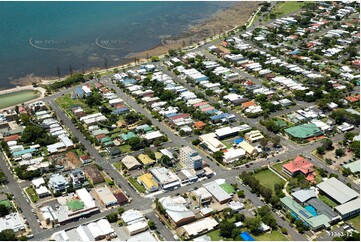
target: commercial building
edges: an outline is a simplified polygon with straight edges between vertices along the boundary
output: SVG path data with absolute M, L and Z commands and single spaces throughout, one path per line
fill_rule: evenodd
M 246 131 L 251 129 L 251 127 L 249 125 L 245 124 L 243 125 L 242 125 L 234 127 L 229 127 L 229 126 L 215 130 L 216 137 L 220 140 L 234 136 L 237 136 L 239 133 L 240 132 Z
M 319 136 L 323 134 L 321 131 L 315 124 L 311 123 L 306 123 L 308 124 L 303 124 L 285 129 L 285 132 L 289 135 L 295 138 L 302 139 L 306 139 L 311 137 L 315 137 Z
M 329 228 L 330 226 L 329 222 L 331 221 L 327 216 L 323 214 L 314 216 L 313 214 L 296 202 L 291 198 L 286 196 L 286 197 L 281 198 L 281 202 L 285 208 L 291 211 L 296 216 L 308 225 L 312 230 L 317 231 L 325 228 Z
M 180 201 L 180 199 L 168 197 L 163 197 L 159 199 L 159 200 L 172 222 L 174 224 L 177 226 L 180 226 L 194 221 L 195 219 L 195 214 L 191 211 L 184 205 L 187 201 Z
M 158 241 L 152 234 L 150 231 L 144 231 L 146 232 L 139 233 L 135 235 L 129 237 L 127 241 L 135 242 L 140 241 Z
M 126 211 L 121 215 L 121 219 L 126 223 L 124 224 L 129 225 L 143 221 L 145 221 L 145 220 L 144 216 L 142 212 L 138 210 L 131 209 Z
M 100 220 L 87 224 L 83 224 L 75 228 L 68 230 L 64 230 L 56 232 L 51 235 L 50 240 L 57 241 L 92 241 L 105 240 L 103 239 L 110 240 L 116 237 L 115 231 L 114 231 L 107 219 L 100 219 Z
M 203 184 L 203 186 L 208 192 L 212 194 L 212 195 L 216 200 L 218 202 L 221 204 L 227 203 L 232 198 L 231 195 L 226 192 L 219 184 L 214 181 L 211 182 Z
M 360 214 L 360 198 L 359 198 L 352 200 L 341 205 L 335 207 L 335 210 L 339 213 L 342 218 L 343 219 L 347 219 L 356 216 Z
M 220 151 L 221 150 L 226 148 L 226 146 L 216 138 L 216 134 L 214 133 L 209 133 L 207 134 L 206 134 L 199 136 L 199 141 L 200 139 L 201 143 L 200 145 L 204 148 L 207 149 L 212 152 Z
M 207 188 L 201 187 L 196 190 L 192 192 L 196 197 L 197 201 L 201 204 L 203 204 L 210 203 L 212 200 L 212 194 L 205 189 Z
M 126 231 L 130 236 L 133 235 L 134 235 L 147 230 L 148 228 L 148 223 L 145 221 L 139 221 L 141 222 L 134 223 L 127 226 L 126 227 Z
M 10 213 L 4 217 L 0 217 L 0 232 L 1 232 L 8 229 L 12 230 L 16 233 L 20 231 L 25 230 L 25 226 L 20 217 L 18 213 Z
M 72 221 L 77 220 L 81 217 L 88 216 L 95 213 L 99 212 L 99 208 L 96 206 L 95 202 L 92 197 L 86 189 L 82 188 L 75 191 L 75 194 L 71 194 L 67 196 L 57 197 L 58 205 L 45 206 L 40 209 L 42 212 L 44 219 L 49 223 L 60 224 L 62 225 Z
M 209 217 L 202 219 L 195 222 L 184 225 L 178 229 L 178 235 L 183 236 L 185 236 L 187 238 L 191 238 L 207 232 L 211 231 L 216 228 L 217 225 L 218 227 L 218 223 L 214 218 L 210 217 Z
M 352 200 L 357 198 L 359 195 L 358 193 L 337 179 L 333 177 L 327 180 L 322 182 L 317 185 L 318 190 L 319 189 L 320 193 L 327 195 L 330 199 L 334 201 L 338 204 L 344 204 Z
M 186 147 L 182 147 L 179 151 L 180 151 L 180 157 L 179 155 L 180 162 L 184 164 L 189 169 L 195 169 L 195 170 L 203 168 L 202 167 L 202 162 L 203 162 L 202 158 L 198 153 L 198 152 L 194 150 L 187 146 Z
M 158 182 L 161 187 L 166 190 L 170 190 L 180 187 L 180 180 L 178 176 L 176 174 L 164 167 L 156 167 L 151 169 L 150 168 L 150 172 L 153 176 Z
M 223 160 L 224 162 L 228 164 L 232 163 L 245 156 L 246 154 L 245 150 L 244 150 L 241 148 L 235 149 L 237 148 L 231 148 L 224 151 Z
M 104 186 L 102 187 L 98 187 L 93 189 L 96 199 L 100 201 L 105 207 L 109 207 L 112 206 L 117 205 L 118 202 L 116 198 L 108 187 L 109 186 Z

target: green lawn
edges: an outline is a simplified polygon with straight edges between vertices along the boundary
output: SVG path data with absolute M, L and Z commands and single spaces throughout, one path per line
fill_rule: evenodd
M 274 193 L 274 186 L 276 183 L 280 183 L 285 184 L 285 181 L 283 180 L 279 177 L 273 172 L 271 170 L 267 169 L 267 170 L 262 171 L 255 174 L 254 177 L 261 182 L 260 183 L 260 184 L 266 187 L 271 189 Z
M 359 232 L 360 230 L 360 215 L 357 216 L 348 220 L 347 221 L 347 222 L 352 223 L 352 224 L 356 230 L 357 229 Z
M 297 11 L 300 10 L 303 5 L 305 5 L 306 2 L 288 1 L 287 1 L 283 3 L 281 2 L 276 5 L 272 11 L 272 12 L 277 14 L 284 15 L 289 14 Z
M 221 141 L 221 143 L 225 145 L 227 149 L 232 148 L 232 144 L 228 143 L 230 142 L 225 141 Z
M 120 161 L 118 162 L 113 163 L 113 165 L 116 169 L 120 171 L 121 170 L 121 166 L 122 164 Z
M 288 241 L 288 239 L 278 230 L 274 230 L 270 233 L 266 233 L 259 236 L 252 236 L 254 237 L 256 241 Z
M 131 152 L 131 146 L 129 145 L 124 145 L 120 146 L 120 150 L 122 154 L 123 153 Z
M 219 235 L 220 231 L 219 229 L 212 231 L 207 233 L 206 235 L 210 237 L 212 241 L 230 241 L 233 239 L 231 238 L 227 239 L 222 237 Z
M 2 204 L 9 208 L 12 207 L 12 203 L 7 199 L 3 200 L 2 201 L 1 199 L 0 204 Z
M 127 179 L 129 180 L 128 181 L 139 191 L 137 192 L 144 193 L 146 191 L 145 187 L 143 185 L 139 184 L 135 178 L 131 177 Z
M 56 99 L 56 102 L 64 109 L 68 110 L 75 106 L 82 106 L 82 107 L 86 106 L 81 100 L 77 99 L 72 99 L 69 94 L 67 95 L 65 95 Z
M 324 195 L 319 194 L 318 196 L 320 200 L 321 200 L 328 205 L 333 208 L 337 206 L 337 204 L 326 196 Z
M 29 196 L 32 202 L 35 203 L 39 200 L 39 198 L 36 193 L 34 189 L 33 188 L 29 186 L 29 187 L 25 189 L 26 192 Z
M 286 179 L 289 180 L 289 178 L 284 172 L 283 174 L 282 167 L 283 165 L 289 162 L 287 161 L 285 162 L 281 162 L 274 165 L 272 165 L 272 168 L 275 170 Z

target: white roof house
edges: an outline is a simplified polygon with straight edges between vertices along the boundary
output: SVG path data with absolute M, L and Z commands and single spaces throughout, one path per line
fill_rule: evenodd
M 213 230 L 218 224 L 218 223 L 215 219 L 211 217 L 207 217 L 207 218 L 202 219 L 192 223 L 190 223 L 181 227 L 181 228 L 189 237 L 196 236 L 199 234 L 204 233 L 204 232 Z
M 195 218 L 195 214 L 191 211 L 185 206 L 183 204 L 179 203 L 170 197 L 163 197 L 158 200 L 166 211 L 169 217 L 176 223 L 178 223 L 182 221 L 183 220 L 191 218 Z
M 32 183 L 36 189 L 37 188 L 40 187 L 40 186 L 45 184 L 45 182 L 44 178 L 40 177 L 40 178 L 33 179 L 32 182 Z
M 241 148 L 238 149 L 232 148 L 228 149 L 227 150 L 224 154 L 223 158 L 224 162 L 228 163 L 232 163 L 237 160 L 245 156 L 246 154 L 245 150 Z
M 1 217 L 0 220 L 0 232 L 4 230 L 9 229 L 13 230 L 15 233 L 17 232 L 25 229 L 25 226 L 21 219 L 18 213 L 12 213 L 5 216 L 6 217 Z
M 132 209 L 125 211 L 121 216 L 122 220 L 128 225 L 130 225 L 130 224 L 145 220 L 145 219 L 141 211 Z

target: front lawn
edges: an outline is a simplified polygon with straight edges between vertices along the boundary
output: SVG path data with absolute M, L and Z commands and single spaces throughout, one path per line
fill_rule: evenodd
M 145 187 L 143 185 L 139 184 L 135 178 L 131 177 L 129 179 L 128 177 L 128 181 L 133 185 L 133 187 L 139 191 L 137 192 L 144 193 L 146 191 Z
M 254 176 L 258 181 L 259 179 L 260 184 L 267 188 L 271 189 L 274 193 L 274 185 L 278 183 L 286 184 L 285 183 L 285 181 L 283 180 L 273 172 L 271 170 L 267 169 L 259 172 L 254 175 Z
M 122 164 L 120 161 L 118 162 L 113 163 L 113 165 L 119 172 L 121 170 Z
M 39 198 L 36 193 L 35 190 L 34 188 L 33 190 L 33 188 L 29 186 L 29 187 L 25 189 L 26 192 L 30 198 L 33 203 L 36 203 L 39 199 Z
M 70 110 L 72 107 L 81 106 L 83 107 L 86 106 L 81 100 L 77 99 L 73 99 L 69 96 L 71 95 L 64 95 L 64 96 L 57 98 L 56 101 L 62 108 L 66 110 Z

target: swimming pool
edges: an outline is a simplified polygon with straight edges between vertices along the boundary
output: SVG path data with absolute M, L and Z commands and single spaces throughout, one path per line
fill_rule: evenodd
M 317 216 L 317 212 L 316 212 L 315 208 L 309 205 L 304 208 L 314 216 Z

